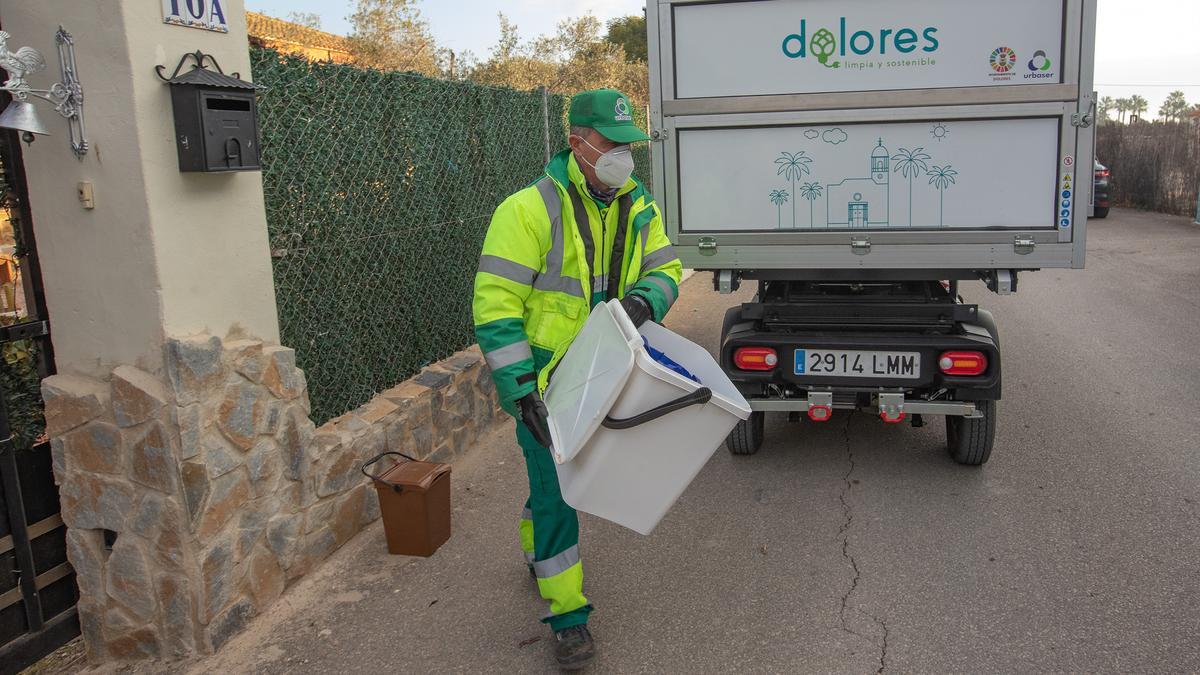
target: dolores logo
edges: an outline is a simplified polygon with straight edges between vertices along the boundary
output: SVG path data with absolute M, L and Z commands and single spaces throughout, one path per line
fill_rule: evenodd
M 829 28 L 819 28 L 809 38 L 807 20 L 801 19 L 799 32 L 787 35 L 782 42 L 782 51 L 788 57 L 794 59 L 806 58 L 811 54 L 822 65 L 828 68 L 839 68 L 843 63 L 834 56 L 846 57 L 850 54 L 861 56 L 876 54 L 883 56 L 891 53 L 910 54 L 919 48 L 926 53 L 935 53 L 940 45 L 936 35 L 939 28 L 927 27 L 919 33 L 914 28 L 886 28 L 875 30 L 858 30 L 851 32 L 846 18 L 842 17 L 839 22 L 839 32 L 836 36 Z
M 615 121 L 632 121 L 632 116 L 627 103 L 623 97 L 619 97 L 616 101 L 614 110 L 615 116 Z

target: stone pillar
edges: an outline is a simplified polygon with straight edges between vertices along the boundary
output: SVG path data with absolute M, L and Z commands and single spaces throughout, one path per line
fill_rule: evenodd
M 44 88 L 59 75 L 54 33 L 61 23 L 74 37 L 91 151 L 79 161 L 68 148 L 66 123 L 44 102 L 34 103 L 51 136 L 40 137 L 25 153 L 33 221 L 41 258 L 58 375 L 43 382 L 56 478 L 60 486 L 69 558 L 75 568 L 81 595 L 79 610 L 89 656 L 95 661 L 143 656 L 175 656 L 214 649 L 282 591 L 288 575 L 297 576 L 305 501 L 315 501 L 307 467 L 315 446 L 304 378 L 291 350 L 280 345 L 260 174 L 183 174 L 178 169 L 169 88 L 154 74 L 157 64 L 171 72 L 184 54 L 199 49 L 214 56 L 226 72 L 251 78 L 242 0 L 219 0 L 230 28 L 228 34 L 164 24 L 161 2 L 154 0 L 0 0 L 0 18 L 12 49 L 29 44 L 44 54 L 49 68 L 29 77 L 33 87 Z M 85 211 L 75 196 L 79 181 L 94 185 L 95 209 Z
M 310 563 L 302 547 L 305 510 L 316 502 L 314 429 L 308 413 L 304 375 L 295 365 L 294 351 L 255 340 L 198 336 L 167 340 L 163 377 L 129 365 L 118 366 L 105 379 L 64 374 L 47 379 L 43 387 L 56 474 L 60 486 L 69 553 L 80 588 L 80 616 L 91 661 L 144 657 L 175 657 L 216 649 L 279 596 L 288 580 L 304 573 Z M 362 513 L 363 492 L 354 493 L 356 513 Z M 364 522 L 356 518 L 352 535 Z
M 250 78 L 242 0 L 220 0 L 231 31 L 223 34 L 164 24 L 158 0 L 0 0 L 0 20 L 13 48 L 29 44 L 45 54 L 51 68 L 32 77 L 36 87 L 57 70 L 53 34 L 60 23 L 75 35 L 91 151 L 79 162 L 68 148 L 65 123 L 43 103 L 38 108 L 53 136 L 39 138 L 25 154 L 33 219 L 43 270 L 58 374 L 43 382 L 47 424 L 66 525 L 68 553 L 80 587 L 79 614 L 91 662 L 147 657 L 176 657 L 216 650 L 282 591 L 380 514 L 374 492 L 358 470 L 365 460 L 387 449 L 446 462 L 455 458 L 500 419 L 490 377 L 477 348 L 462 351 L 316 430 L 310 420 L 306 380 L 291 349 L 280 345 L 260 174 L 181 174 L 178 169 L 168 87 L 155 76 L 156 64 L 172 69 L 184 53 L 199 49 L 214 56 L 227 72 Z M 94 184 L 95 210 L 83 210 L 74 193 L 80 180 Z

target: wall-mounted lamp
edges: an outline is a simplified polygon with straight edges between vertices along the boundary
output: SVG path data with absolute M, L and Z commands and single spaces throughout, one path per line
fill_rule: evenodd
M 58 113 L 69 121 L 70 140 L 73 151 L 79 160 L 87 153 L 89 146 L 85 134 L 83 115 L 83 90 L 78 78 L 72 37 L 61 25 L 56 33 L 61 75 L 61 81 L 53 83 L 49 89 L 34 89 L 26 81 L 26 76 L 43 70 L 46 66 L 43 56 L 35 48 L 24 46 L 14 52 L 8 49 L 7 42 L 11 35 L 0 30 L 0 67 L 8 72 L 9 77 L 1 89 L 10 93 L 13 99 L 0 116 L 0 128 L 9 128 L 22 132 L 22 139 L 27 143 L 32 143 L 35 135 L 48 135 L 49 133 L 39 119 L 36 108 L 29 100 L 30 95 L 53 103 Z

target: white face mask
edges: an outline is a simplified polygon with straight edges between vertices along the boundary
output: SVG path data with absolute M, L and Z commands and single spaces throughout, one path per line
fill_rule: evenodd
M 594 169 L 598 180 L 602 182 L 606 187 L 613 188 L 623 187 L 632 174 L 634 166 L 630 145 L 621 145 L 601 154 L 594 165 L 577 154 L 577 159 L 586 163 Z M 580 136 L 580 140 L 594 150 L 600 151 Z

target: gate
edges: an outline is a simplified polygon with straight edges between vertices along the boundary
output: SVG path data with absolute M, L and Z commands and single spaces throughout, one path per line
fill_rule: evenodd
M 50 448 L 45 436 L 40 380 L 53 373 L 53 360 L 42 281 L 31 222 L 21 150 L 16 132 L 0 128 L 0 344 L 0 674 L 15 673 L 79 634 L 79 625 L 75 607 L 78 597 L 74 574 L 66 556 L 65 527 L 61 518 L 58 491 L 53 478 Z M 6 95 L 0 102 L 0 110 L 8 102 Z

